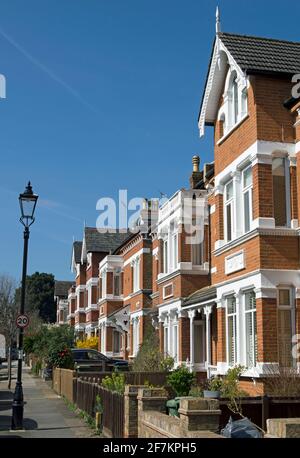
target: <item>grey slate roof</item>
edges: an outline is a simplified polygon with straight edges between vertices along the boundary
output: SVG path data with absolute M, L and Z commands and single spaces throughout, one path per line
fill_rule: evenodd
M 67 297 L 68 295 L 68 291 L 74 283 L 75 282 L 69 281 L 55 281 L 54 295 L 57 296 L 63 297 Z
M 239 66 L 244 70 L 248 72 L 264 72 L 292 74 L 300 73 L 300 42 L 293 42 L 275 39 L 263 38 L 253 36 L 239 35 L 227 33 L 218 33 L 219 37 Z
M 82 243 L 81 241 L 75 241 L 73 244 L 74 254 L 74 258 L 75 264 L 80 263 L 81 261 Z
M 203 302 L 212 300 L 216 298 L 216 287 L 212 286 L 208 286 L 210 287 L 205 287 L 193 293 L 184 300 L 183 307 L 187 307 L 187 306 Z
M 132 236 L 131 232 L 122 233 L 122 232 L 111 233 L 107 232 L 103 233 L 99 233 L 97 229 L 89 227 L 85 227 L 84 232 L 86 247 L 86 252 L 96 252 L 113 253 L 124 241 Z

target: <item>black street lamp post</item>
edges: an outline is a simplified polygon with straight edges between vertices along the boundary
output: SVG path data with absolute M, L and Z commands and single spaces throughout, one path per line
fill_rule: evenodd
M 22 281 L 21 295 L 20 314 L 23 315 L 25 310 L 25 295 L 27 267 L 28 242 L 30 233 L 29 228 L 35 221 L 34 214 L 35 209 L 38 198 L 33 192 L 29 181 L 24 193 L 19 195 L 19 200 L 21 211 L 21 216 L 20 221 L 24 227 L 24 247 L 23 258 Z M 23 429 L 23 418 L 24 404 L 23 399 L 22 376 L 23 348 L 23 336 L 24 332 L 23 328 L 19 328 L 18 355 L 18 363 L 17 378 L 12 407 L 12 430 L 18 430 Z

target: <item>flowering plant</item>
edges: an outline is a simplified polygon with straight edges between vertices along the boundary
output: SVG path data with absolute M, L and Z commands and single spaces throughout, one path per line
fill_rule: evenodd
M 54 350 L 48 354 L 48 362 L 50 366 L 52 366 L 60 368 L 73 368 L 74 363 L 70 349 L 66 348 L 64 348 L 60 350 Z
M 78 340 L 76 343 L 76 347 L 79 348 L 83 348 L 98 349 L 98 337 L 90 337 L 83 340 Z

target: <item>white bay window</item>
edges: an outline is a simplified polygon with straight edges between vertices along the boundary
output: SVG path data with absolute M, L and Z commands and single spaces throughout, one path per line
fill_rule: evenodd
M 253 215 L 253 200 L 252 195 L 253 191 L 252 172 L 252 166 L 248 165 L 242 170 L 237 170 L 232 174 L 233 178 L 225 184 L 224 189 L 224 238 L 227 243 L 242 235 L 250 231 L 252 227 Z

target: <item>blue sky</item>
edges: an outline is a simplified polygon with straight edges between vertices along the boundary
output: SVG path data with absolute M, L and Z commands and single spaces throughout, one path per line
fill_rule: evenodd
M 220 5 L 222 31 L 281 38 L 300 41 L 299 28 L 300 3 L 294 2 L 214 0 L 26 0 L 3 0 L 0 7 L 0 71 L 7 80 L 7 98 L 0 100 L 0 183 L 1 247 L 0 270 L 20 279 L 23 244 L 17 197 L 29 179 L 40 198 L 31 232 L 28 272 L 41 271 L 54 273 L 57 279 L 73 279 L 70 270 L 70 255 L 73 236 L 78 239 L 82 238 L 83 224 L 95 227 L 97 215 L 96 202 L 101 197 L 115 197 L 119 189 L 128 189 L 129 198 L 137 196 L 156 197 L 161 192 L 171 195 L 177 189 L 188 185 L 192 155 L 199 154 L 202 162 L 212 160 L 212 130 L 207 128 L 205 138 L 199 139 L 197 117 L 215 31 L 215 6 Z

